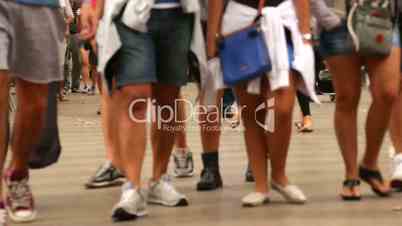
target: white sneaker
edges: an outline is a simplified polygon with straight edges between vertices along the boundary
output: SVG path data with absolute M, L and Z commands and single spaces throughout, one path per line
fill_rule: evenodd
M 163 176 L 159 181 L 150 183 L 149 193 L 148 200 L 149 203 L 172 207 L 184 206 L 188 206 L 188 201 L 185 195 L 182 194 L 177 191 L 173 186 L 167 176 Z
M 303 204 L 308 200 L 302 191 L 302 190 L 295 185 L 288 185 L 284 187 L 274 182 L 271 183 L 273 189 L 280 193 L 287 201 L 287 202 L 297 204 Z
M 391 187 L 397 189 L 402 189 L 402 154 L 398 154 L 394 156 L 393 161 L 393 170 L 391 182 Z
M 140 189 L 132 187 L 131 183 L 127 182 L 122 187 L 122 193 L 121 198 L 118 204 L 114 208 L 112 213 L 112 217 L 113 221 L 118 222 L 123 221 L 134 220 L 138 217 L 146 216 L 148 214 L 146 208 L 146 193 Z
M 244 207 L 254 207 L 263 205 L 269 202 L 269 195 L 267 194 L 262 193 L 258 192 L 254 192 L 247 195 L 242 199 L 242 203 Z
M 173 155 L 175 165 L 174 172 L 175 177 L 190 177 L 194 175 L 194 165 L 192 152 L 188 151 L 184 152 L 176 151 Z

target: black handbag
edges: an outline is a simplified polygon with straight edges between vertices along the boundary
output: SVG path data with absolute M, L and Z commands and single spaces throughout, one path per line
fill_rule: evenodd
M 49 84 L 48 104 L 48 108 L 46 114 L 45 120 L 45 124 L 42 129 L 40 139 L 38 143 L 30 153 L 30 156 L 28 164 L 31 169 L 40 169 L 45 168 L 53 164 L 57 163 L 61 154 L 61 149 L 57 116 L 58 114 L 57 100 L 57 96 L 59 88 L 59 82 L 54 82 Z

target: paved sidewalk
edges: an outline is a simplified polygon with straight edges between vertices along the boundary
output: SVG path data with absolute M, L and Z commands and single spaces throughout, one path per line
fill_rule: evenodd
M 301 206 L 285 204 L 281 197 L 273 192 L 272 203 L 263 207 L 252 209 L 242 208 L 240 200 L 243 196 L 252 190 L 253 184 L 244 184 L 244 172 L 247 162 L 242 132 L 231 130 L 227 124 L 222 138 L 221 159 L 222 174 L 224 181 L 224 188 L 218 191 L 201 193 L 195 191 L 195 186 L 201 167 L 200 157 L 201 147 L 198 127 L 195 123 L 188 125 L 188 135 L 189 143 L 194 154 L 197 174 L 194 178 L 174 180 L 178 189 L 188 195 L 191 202 L 188 208 L 166 208 L 155 206 L 149 206 L 150 216 L 135 222 L 121 223 L 117 225 L 166 226 L 172 225 L 177 226 L 294 226 L 376 226 L 380 225 L 395 226 L 402 224 L 402 212 L 392 211 L 394 207 L 402 206 L 402 194 L 395 194 L 392 198 L 382 199 L 375 197 L 366 185 L 362 186 L 364 198 L 362 202 L 354 203 L 341 202 L 338 195 L 343 177 L 343 167 L 332 127 L 334 104 L 325 102 L 321 105 L 313 105 L 315 132 L 311 134 L 293 136 L 288 164 L 289 174 L 292 182 L 300 186 L 309 197 L 308 204 Z M 95 114 L 98 109 L 98 97 L 71 95 L 68 102 L 60 104 L 60 124 L 63 149 L 62 159 L 59 164 L 48 169 L 32 172 L 33 186 L 38 209 L 38 220 L 31 226 L 106 226 L 113 225 L 110 218 L 111 209 L 120 197 L 120 188 L 86 191 L 83 185 L 103 160 L 105 156 L 99 117 Z M 382 165 L 387 177 L 389 173 L 388 140 L 382 151 Z M 360 119 L 362 121 L 367 111 L 368 95 L 365 93 L 360 109 Z M 145 180 L 150 177 L 151 153 L 148 149 L 145 166 Z M 195 97 L 195 87 L 185 88 L 184 95 L 193 101 Z M 363 148 L 363 127 L 359 130 L 361 148 Z M 329 97 L 322 97 L 327 102 Z

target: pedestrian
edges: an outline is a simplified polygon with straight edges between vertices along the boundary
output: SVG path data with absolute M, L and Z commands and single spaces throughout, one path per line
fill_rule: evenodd
M 0 195 L 0 225 L 7 225 L 4 211 L 6 207 L 9 217 L 15 222 L 28 222 L 36 219 L 36 211 L 34 199 L 29 181 L 28 159 L 31 153 L 40 140 L 42 128 L 45 123 L 45 114 L 47 110 L 48 92 L 49 83 L 62 81 L 62 50 L 65 31 L 65 22 L 61 12 L 59 0 L 35 1 L 0 1 L 0 123 L 0 160 L 2 175 L 7 152 L 7 143 L 8 137 L 6 124 L 8 108 L 8 81 L 11 76 L 15 78 L 16 82 L 18 101 L 13 132 L 13 138 L 11 142 L 11 162 L 4 172 L 4 182 L 8 192 Z
M 200 23 L 195 20 L 194 15 L 199 9 L 198 2 L 189 0 L 170 0 L 146 1 L 142 2 L 148 6 L 140 9 L 132 0 L 123 8 L 119 8 L 116 1 L 104 1 L 100 0 L 97 4 L 97 8 L 105 8 L 96 12 L 105 12 L 102 20 L 113 23 L 103 23 L 104 26 L 99 28 L 104 33 L 98 38 L 100 47 L 99 58 L 99 66 L 109 86 L 109 91 L 111 98 L 109 113 L 115 119 L 113 131 L 116 141 L 113 156 L 121 163 L 120 167 L 128 182 L 122 187 L 122 197 L 113 210 L 112 217 L 114 221 L 130 220 L 147 215 L 147 203 L 158 204 L 171 207 L 188 205 L 188 200 L 186 196 L 178 192 L 166 176 L 170 157 L 174 143 L 176 123 L 170 116 L 177 112 L 164 111 L 156 112 L 157 117 L 152 127 L 153 171 L 149 186 L 149 191 L 145 192 L 141 177 L 146 144 L 146 124 L 148 99 L 152 97 L 155 110 L 166 109 L 174 109 L 175 100 L 179 98 L 180 87 L 187 83 L 187 72 L 188 56 L 193 38 L 193 27 L 198 24 L 200 30 Z M 90 7 L 85 6 L 81 8 L 83 36 L 87 38 L 92 38 L 97 22 L 97 17 Z M 121 47 L 110 51 L 116 44 L 107 40 L 121 40 Z M 135 12 L 140 12 L 150 16 L 145 20 L 139 19 Z M 116 29 L 111 29 L 110 24 Z
M 269 149 L 272 168 L 272 178 L 271 185 L 276 190 L 288 201 L 292 203 L 304 203 L 306 198 L 302 191 L 296 186 L 291 184 L 286 174 L 286 163 L 291 134 L 292 122 L 292 115 L 296 92 L 298 85 L 303 84 L 306 92 L 314 101 L 318 101 L 314 91 L 314 68 L 310 26 L 309 1 L 301 0 L 294 1 L 290 0 L 277 0 L 266 1 L 264 5 L 260 5 L 265 1 L 236 0 L 229 2 L 222 19 L 223 7 L 223 1 L 209 1 L 208 34 L 208 58 L 216 57 L 218 51 L 216 42 L 216 38 L 220 33 L 220 26 L 222 22 L 222 32 L 223 36 L 245 28 L 253 22 L 258 15 L 257 9 L 263 6 L 261 22 L 266 25 L 275 23 L 277 43 L 268 38 L 267 44 L 275 54 L 271 55 L 272 61 L 272 67 L 276 70 L 268 75 L 278 79 L 269 81 L 265 75 L 258 79 L 235 86 L 236 95 L 242 110 L 241 114 L 245 129 L 245 138 L 248 155 L 256 184 L 255 191 L 242 199 L 243 206 L 259 206 L 269 201 L 269 194 L 267 168 L 267 155 Z M 275 98 L 273 109 L 275 113 L 274 123 L 275 130 L 267 133 L 265 129 L 265 120 L 273 101 L 267 101 L 271 97 Z M 258 95 L 248 92 L 257 93 L 253 87 L 262 87 Z M 276 73 L 281 66 L 274 62 L 283 62 L 280 73 Z M 283 48 L 288 49 L 288 54 L 283 54 Z M 265 35 L 268 30 L 274 27 L 268 27 L 267 30 L 263 30 Z M 260 106 L 265 106 L 262 111 Z M 299 62 L 298 66 L 294 62 Z
M 372 190 L 380 197 L 387 197 L 390 193 L 390 187 L 382 176 L 378 162 L 379 153 L 390 118 L 392 107 L 397 97 L 399 89 L 400 69 L 394 65 L 400 65 L 399 34 L 398 30 L 394 28 L 393 46 L 389 55 L 382 57 L 364 57 L 357 52 L 346 24 L 345 20 L 327 13 L 323 9 L 327 7 L 326 3 L 330 6 L 334 6 L 335 0 L 318 0 L 313 4 L 317 5 L 315 15 L 323 28 L 320 38 L 320 44 L 321 54 L 328 64 L 329 70 L 333 76 L 333 81 L 336 93 L 335 128 L 336 135 L 343 157 L 346 171 L 341 196 L 345 200 L 361 200 L 360 179 L 368 183 Z M 366 119 L 366 143 L 365 152 L 362 161 L 358 164 L 357 125 L 357 116 L 362 85 L 361 69 L 363 65 L 367 68 L 370 81 L 370 90 L 372 97 L 372 102 Z M 348 8 L 355 1 L 347 1 Z M 347 11 L 347 16 L 351 12 Z

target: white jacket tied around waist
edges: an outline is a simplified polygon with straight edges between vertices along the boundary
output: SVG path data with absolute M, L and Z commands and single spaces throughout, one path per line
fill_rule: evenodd
M 271 91 L 290 86 L 289 75 L 291 68 L 299 72 L 305 82 L 298 89 L 310 97 L 314 102 L 319 102 L 314 88 L 315 79 L 314 53 L 311 45 L 304 43 L 298 25 L 298 21 L 292 0 L 288 0 L 275 7 L 265 7 L 262 12 L 262 18 L 261 25 L 268 48 L 269 53 L 272 63 L 272 71 L 266 75 L 270 83 Z M 253 8 L 231 1 L 226 10 L 223 20 L 222 33 L 228 34 L 241 29 L 251 24 L 257 14 L 257 10 Z M 285 28 L 289 30 L 291 34 L 291 38 L 294 48 L 294 61 L 289 66 Z M 261 78 L 257 78 L 248 83 L 248 93 L 260 94 Z M 219 88 L 222 83 L 221 73 L 213 73 L 209 76 L 215 77 L 215 88 Z M 213 65 L 214 71 L 216 72 L 217 65 Z
M 122 46 L 118 31 L 114 22 L 115 18 L 121 14 L 123 9 L 122 22 L 131 29 L 141 32 L 147 32 L 147 23 L 151 15 L 151 11 L 154 4 L 154 0 L 105 0 L 104 14 L 102 19 L 100 22 L 97 34 L 98 52 L 99 58 L 98 71 L 104 75 L 107 64 Z M 197 57 L 200 67 L 201 77 L 205 77 L 207 73 L 206 50 L 204 37 L 202 31 L 200 16 L 200 6 L 198 0 L 181 0 L 181 3 L 184 13 L 192 13 L 195 15 L 193 37 L 191 45 L 191 50 Z

